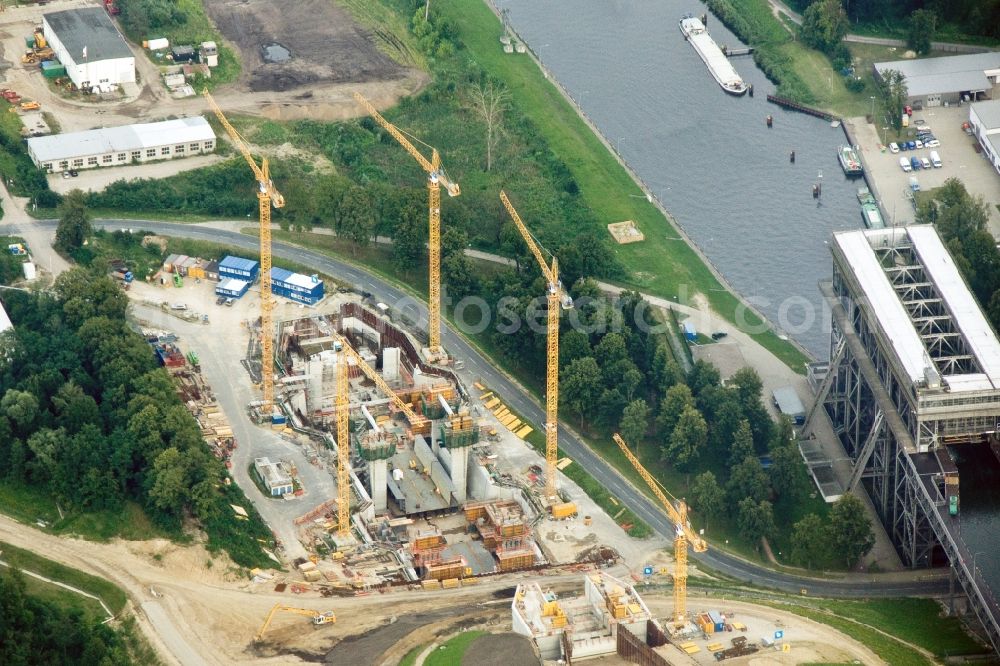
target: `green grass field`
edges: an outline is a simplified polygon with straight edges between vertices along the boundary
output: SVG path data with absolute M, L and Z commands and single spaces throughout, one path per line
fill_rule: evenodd
M 0 541 L 1 559 L 14 567 L 30 571 L 80 589 L 101 598 L 114 613 L 119 613 L 126 604 L 126 596 L 123 590 L 107 580 L 93 576 L 42 557 L 34 553 Z M 28 578 L 34 587 L 43 586 L 51 589 L 46 594 L 47 598 L 56 599 L 65 596 L 71 596 L 78 600 L 71 603 L 80 603 L 93 601 L 67 591 L 47 584 L 36 579 Z M 95 604 L 99 614 L 103 617 L 103 611 Z
M 430 652 L 424 661 L 424 666 L 460 666 L 463 662 L 463 657 L 471 644 L 475 639 L 487 632 L 476 630 L 461 633 L 435 648 Z

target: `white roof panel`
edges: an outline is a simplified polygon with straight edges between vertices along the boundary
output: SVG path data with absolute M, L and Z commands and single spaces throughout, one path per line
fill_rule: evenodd
M 943 383 L 948 387 L 951 392 L 971 391 L 982 390 L 993 390 L 994 386 L 986 374 L 978 374 L 956 375 L 949 375 L 942 377 Z
M 892 347 L 913 383 L 924 379 L 925 349 L 907 313 L 873 251 L 869 238 L 890 238 L 895 230 L 886 229 L 866 232 L 862 230 L 836 233 L 833 237 L 855 274 L 871 311 L 877 318 L 886 340 Z
M 935 229 L 930 225 L 908 226 L 908 234 L 927 274 L 934 283 L 955 323 L 986 376 L 996 386 L 1000 386 L 1000 342 L 943 244 Z
M 13 328 L 12 323 L 1 302 L 0 305 L 0 334 L 8 329 Z
M 199 116 L 152 123 L 139 124 L 28 138 L 29 149 L 39 163 L 73 159 L 73 158 L 117 152 L 124 152 L 192 142 L 215 141 L 216 135 L 205 118 Z

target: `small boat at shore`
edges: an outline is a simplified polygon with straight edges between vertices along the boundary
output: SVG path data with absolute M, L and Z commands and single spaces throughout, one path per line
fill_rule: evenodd
M 706 65 L 713 76 L 725 92 L 737 96 L 741 96 L 747 92 L 748 86 L 736 71 L 727 57 L 708 33 L 702 21 L 689 14 L 683 17 L 679 22 L 681 32 L 690 43 Z
M 885 223 L 880 210 L 875 199 L 867 187 L 863 187 L 858 190 L 857 196 L 862 208 L 862 219 L 866 227 L 870 229 L 881 229 L 885 227 Z
M 840 146 L 838 150 L 838 158 L 845 175 L 850 176 L 859 176 L 863 174 L 863 166 L 854 148 L 850 146 Z

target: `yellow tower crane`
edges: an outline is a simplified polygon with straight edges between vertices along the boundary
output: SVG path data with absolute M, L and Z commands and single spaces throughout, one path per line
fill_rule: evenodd
M 337 393 L 335 401 L 338 456 L 337 475 L 338 503 L 338 535 L 343 538 L 350 534 L 350 497 L 349 474 L 350 457 L 349 422 L 349 397 L 348 366 L 346 350 L 342 348 L 338 364 L 336 380 Z
M 335 406 L 336 414 L 338 464 L 337 469 L 338 504 L 338 533 L 341 537 L 348 536 L 350 529 L 350 490 L 349 473 L 350 457 L 348 360 L 353 361 L 361 370 L 389 399 L 392 404 L 403 413 L 412 426 L 420 426 L 426 422 L 427 418 L 414 412 L 410 406 L 402 400 L 372 367 L 362 359 L 345 337 L 335 334 L 335 343 L 339 346 L 340 356 L 337 369 Z
M 558 455 L 559 327 L 560 309 L 573 309 L 573 300 L 564 289 L 558 275 L 558 262 L 556 256 L 552 256 L 551 267 L 547 264 L 540 248 L 512 205 L 505 192 L 501 191 L 500 197 L 518 230 L 537 261 L 547 282 L 546 419 L 545 429 L 546 433 L 546 461 L 545 492 L 550 501 L 556 497 L 556 466 Z
M 262 640 L 264 634 L 268 628 L 274 617 L 279 611 L 292 613 L 311 617 L 314 625 L 318 625 L 331 624 L 336 622 L 335 614 L 331 611 L 323 613 L 314 610 L 298 608 L 283 605 L 279 603 L 274 606 L 268 613 L 262 626 L 254 638 L 254 642 L 258 642 Z
M 443 353 L 440 340 L 440 188 L 444 186 L 450 197 L 460 196 L 460 186 L 448 177 L 440 163 L 440 157 L 436 148 L 431 147 L 431 160 L 427 159 L 421 154 L 398 128 L 384 118 L 366 98 L 356 92 L 353 97 L 361 104 L 377 123 L 387 131 L 420 165 L 428 175 L 429 225 L 429 235 L 428 246 L 429 252 L 428 327 L 429 347 L 433 355 L 440 357 Z
M 273 329 L 272 320 L 273 298 L 271 290 L 271 207 L 282 208 L 285 204 L 284 198 L 274 185 L 269 173 L 268 159 L 262 158 L 259 167 L 252 155 L 247 142 L 231 124 L 206 88 L 203 93 L 213 111 L 230 136 L 250 167 L 258 183 L 260 264 L 261 317 L 261 368 L 263 395 L 262 400 L 262 412 L 269 419 L 272 413 L 274 397 L 273 366 Z
M 682 625 L 687 621 L 686 608 L 687 552 L 689 544 L 697 552 L 707 551 L 707 543 L 690 526 L 687 520 L 687 507 L 683 500 L 670 499 L 657 482 L 631 451 L 619 434 L 615 433 L 613 438 L 629 461 L 656 496 L 675 526 L 675 547 L 674 598 L 674 616 L 675 624 Z

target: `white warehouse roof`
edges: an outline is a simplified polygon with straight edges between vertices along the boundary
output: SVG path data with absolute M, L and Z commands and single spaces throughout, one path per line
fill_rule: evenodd
M 201 116 L 151 123 L 147 123 L 28 138 L 29 151 L 37 163 L 51 162 L 79 157 L 119 152 L 125 152 L 191 142 L 214 141 L 216 136 L 208 122 Z
M 903 228 L 838 232 L 832 236 L 854 273 L 868 302 L 869 310 L 875 314 L 888 341 L 914 384 L 924 379 L 924 370 L 929 360 L 926 349 L 898 295 L 892 286 L 872 248 L 897 245 L 902 235 L 908 238 L 927 276 L 942 299 L 945 308 L 983 372 L 963 375 L 950 375 L 944 378 L 952 391 L 1000 388 L 1000 342 L 968 287 L 933 225 L 916 225 Z
M 927 273 L 944 299 L 948 310 L 958 328 L 983 371 L 995 387 L 1000 387 L 1000 342 L 968 287 L 934 227 L 930 225 L 916 225 L 907 227 L 908 234 Z

